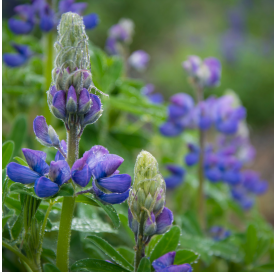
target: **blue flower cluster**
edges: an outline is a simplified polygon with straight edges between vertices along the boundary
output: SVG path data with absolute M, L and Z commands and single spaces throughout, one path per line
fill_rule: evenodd
M 88 191 L 92 193 L 105 204 L 116 204 L 121 203 L 128 198 L 131 184 L 131 177 L 127 174 L 119 174 L 118 167 L 125 161 L 120 157 L 113 154 L 109 154 L 108 150 L 102 146 L 94 146 L 88 151 L 84 153 L 83 157 L 77 160 L 73 165 L 71 169 L 66 161 L 67 153 L 67 146 L 64 140 L 60 141 L 58 136 L 53 128 L 47 125 L 44 116 L 39 116 L 35 118 L 33 125 L 34 131 L 39 142 L 48 147 L 54 147 L 58 149 L 54 160 L 50 164 L 50 168 L 46 161 L 46 154 L 45 152 L 28 149 L 22 149 L 24 156 L 29 167 L 12 162 L 7 165 L 7 175 L 12 181 L 24 184 L 34 185 L 34 191 L 39 197 L 44 198 L 53 196 L 59 192 L 60 188 L 63 184 L 68 183 L 71 179 L 77 186 L 82 187 L 87 186 L 92 178 L 92 187 Z
M 15 7 L 16 16 L 9 19 L 8 24 L 11 31 L 15 34 L 19 35 L 24 34 L 29 34 L 34 28 L 36 24 L 44 32 L 48 32 L 56 28 L 59 22 L 60 18 L 63 13 L 69 12 L 73 12 L 82 15 L 85 10 L 87 6 L 87 3 L 81 2 L 75 3 L 75 0 L 64 0 L 60 1 L 58 6 L 58 10 L 56 13 L 54 10 L 46 0 L 32 0 L 31 4 L 25 4 L 19 5 Z M 3 59 L 6 65 L 10 67 L 15 67 L 23 65 L 33 54 L 23 52 L 17 48 L 20 46 L 26 48 L 25 51 L 31 52 L 28 46 L 18 45 L 13 47 L 18 51 L 18 54 L 4 54 Z M 99 21 L 98 14 L 92 13 L 84 16 L 83 17 L 84 24 L 86 29 L 93 29 L 98 25 Z

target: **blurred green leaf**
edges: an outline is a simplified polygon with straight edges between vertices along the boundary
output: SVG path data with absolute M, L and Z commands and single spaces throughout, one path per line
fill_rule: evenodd
M 125 247 L 119 247 L 115 249 L 131 264 L 133 263 L 134 259 L 135 253 L 132 249 Z
M 19 216 L 18 215 L 17 219 L 11 228 L 11 231 L 13 239 L 16 240 L 19 236 L 20 234 L 23 230 L 23 221 L 24 223 L 23 216 L 23 212 L 21 212 Z
M 254 269 L 249 270 L 255 272 L 273 272 L 274 270 L 274 262 L 270 263 L 266 263 L 268 264 L 259 265 L 252 268 Z
M 10 197 L 6 197 L 4 205 L 6 206 L 10 209 L 16 210 L 15 211 L 18 216 L 19 215 L 21 211 L 21 205 L 20 201 Z
M 43 271 L 46 272 L 60 272 L 60 271 L 54 264 L 46 263 L 48 264 L 44 264 L 43 267 Z
M 90 241 L 100 249 L 108 256 L 119 265 L 124 268 L 130 271 L 133 271 L 133 266 L 120 254 L 107 242 L 101 238 L 93 235 L 94 236 L 87 236 L 86 238 Z
M 178 265 L 186 263 L 193 263 L 199 258 L 199 254 L 194 252 L 190 250 L 186 250 L 185 249 L 181 250 L 177 250 L 176 252 L 176 255 L 174 261 L 174 265 Z
M 7 165 L 10 161 L 12 157 L 14 150 L 14 142 L 12 141 L 6 141 L 2 146 L 2 169 L 5 169 Z
M 245 263 L 248 264 L 252 263 L 254 260 L 254 256 L 257 249 L 258 242 L 257 231 L 254 225 L 250 224 L 248 227 L 246 234 L 246 241 L 244 246 L 245 256 Z
M 23 115 L 18 115 L 13 123 L 12 129 L 9 138 L 14 142 L 15 146 L 14 150 L 14 154 L 17 154 L 20 149 L 21 148 L 26 136 L 27 130 L 27 120 L 25 116 Z
M 121 267 L 103 260 L 91 259 L 84 259 L 76 262 L 71 266 L 71 271 L 82 271 L 84 268 L 86 271 L 95 272 L 105 272 L 109 271 L 116 272 L 123 272 L 130 271 Z
M 168 232 L 163 235 L 163 236 L 155 246 L 152 252 L 150 257 L 150 261 L 151 263 L 155 260 L 167 253 L 171 251 L 175 251 L 178 245 L 180 236 L 180 228 L 177 226 L 173 226 Z
M 2 229 L 3 229 L 7 222 L 9 218 L 10 218 L 14 215 L 12 214 L 8 215 L 7 215 L 3 217 L 2 218 Z
M 121 223 L 124 228 L 124 232 L 126 232 L 130 238 L 132 242 L 132 243 L 135 247 L 135 239 L 134 234 L 130 228 L 129 226 L 128 219 L 125 215 L 121 214 L 119 214 L 119 216 Z
M 13 159 L 15 160 L 20 164 L 24 166 L 27 166 L 28 168 L 28 165 L 26 161 L 19 157 L 14 157 Z
M 149 259 L 147 257 L 143 257 L 140 262 L 138 267 L 137 272 L 150 272 L 151 270 L 151 265 Z
M 198 236 L 203 236 L 203 234 L 202 232 L 196 216 L 196 213 L 193 211 L 187 211 L 183 217 L 182 218 L 183 229 L 185 233 L 187 233 Z
M 56 254 L 52 249 L 44 248 L 43 248 L 41 256 L 42 258 L 49 262 L 54 262 L 56 259 Z
M 94 206 L 95 206 L 99 207 L 98 203 L 92 198 L 90 198 L 83 194 L 79 195 L 78 195 L 75 200 L 75 202 L 87 204 Z
M 29 188 L 24 185 L 25 184 L 17 183 L 13 183 L 10 187 L 9 189 L 11 193 L 19 193 L 29 195 L 38 199 L 42 199 L 40 198 L 35 194 L 34 189 L 35 188 Z

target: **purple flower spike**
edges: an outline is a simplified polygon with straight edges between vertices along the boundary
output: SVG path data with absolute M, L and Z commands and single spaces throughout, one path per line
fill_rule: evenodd
M 41 30 L 45 32 L 48 32 L 53 29 L 53 28 L 55 24 L 55 16 L 54 12 L 47 3 L 40 10 L 40 23 L 39 25 Z
M 78 113 L 80 114 L 84 114 L 88 113 L 88 112 L 90 109 L 92 101 L 90 98 L 90 95 L 88 91 L 85 88 L 81 90 L 79 98 L 79 104 Z
M 90 94 L 90 98 L 92 102 L 90 109 L 84 116 L 83 120 L 81 122 L 82 127 L 85 127 L 86 125 L 95 123 L 99 118 L 102 114 L 102 106 L 101 101 L 99 97 L 93 94 Z
M 138 50 L 138 51 L 133 52 L 131 56 L 129 57 L 128 61 L 130 65 L 134 68 L 139 71 L 145 70 L 149 61 L 150 57 L 146 52 L 142 50 Z
M 198 56 L 190 56 L 189 55 L 188 60 L 187 60 L 183 62 L 183 67 L 191 76 L 195 76 L 197 71 L 200 66 L 202 61 L 201 60 Z
M 206 58 L 203 62 L 204 65 L 208 67 L 209 72 L 209 76 L 206 79 L 205 86 L 209 87 L 218 86 L 220 82 L 221 76 L 221 64 L 219 60 L 215 58 L 211 57 L 210 58 Z
M 162 234 L 169 230 L 172 225 L 173 221 L 173 214 L 170 209 L 169 209 L 165 207 L 162 212 L 156 219 L 157 228 L 156 233 L 157 234 Z
M 77 97 L 75 89 L 73 86 L 70 86 L 70 89 L 69 87 L 67 95 L 66 108 L 67 112 L 72 113 L 76 113 L 77 111 Z
M 9 27 L 13 33 L 18 34 L 16 35 L 26 34 L 30 33 L 33 29 L 34 25 L 33 23 L 29 21 L 25 21 L 12 18 L 8 20 L 8 23 Z
M 56 194 L 59 190 L 59 185 L 53 182 L 49 179 L 45 177 L 41 177 L 36 180 L 34 188 L 35 192 L 38 196 L 43 198 L 45 197 L 49 197 Z
M 77 160 L 73 165 L 71 171 L 71 175 L 74 182 L 82 187 L 85 187 L 89 182 L 91 177 L 91 173 L 87 164 L 86 163 L 86 156 L 85 156 L 82 158 Z
M 172 122 L 169 121 L 161 125 L 159 129 L 160 129 L 160 133 L 165 136 L 170 137 L 178 136 L 179 135 L 183 132 L 183 128 L 179 125 L 175 124 Z
M 52 127 L 47 125 L 46 120 L 44 116 L 37 116 L 34 120 L 33 125 L 33 129 L 37 139 L 41 144 L 48 147 L 53 147 L 51 146 L 58 148 L 60 147 L 60 143 L 58 135 Z
M 173 174 L 170 176 L 165 178 L 166 187 L 169 189 L 172 189 L 178 186 L 183 182 L 185 174 L 185 170 L 181 167 L 177 165 L 167 165 L 166 168 Z
M 83 18 L 84 24 L 86 29 L 92 29 L 96 27 L 99 23 L 99 18 L 97 14 L 93 13 L 83 16 Z
M 53 103 L 51 107 L 53 114 L 59 119 L 60 119 L 64 120 L 66 116 L 66 94 L 65 92 L 61 90 L 56 93 L 53 99 Z
M 170 98 L 171 103 L 184 109 L 185 113 L 185 114 L 189 111 L 194 107 L 194 103 L 193 99 L 190 95 L 183 93 L 178 93 L 174 95 Z
M 64 160 L 65 160 L 65 157 L 61 154 L 62 153 L 58 150 L 55 156 L 55 161 Z M 67 145 L 65 141 L 63 140 L 62 139 L 60 147 L 64 153 L 65 154 L 67 154 Z
M 61 161 L 54 162 L 52 161 L 50 165 L 49 173 L 49 177 L 52 181 L 60 186 L 66 182 L 71 178 L 70 168 L 68 164 L 65 160 L 59 160 Z

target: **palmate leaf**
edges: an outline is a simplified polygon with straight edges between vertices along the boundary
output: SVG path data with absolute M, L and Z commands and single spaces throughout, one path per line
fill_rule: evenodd
M 2 169 L 5 169 L 7 165 L 10 161 L 12 157 L 14 150 L 14 142 L 12 141 L 6 141 L 2 146 Z
M 142 258 L 138 267 L 138 268 L 137 272 L 150 272 L 151 270 L 151 264 L 148 258 L 147 257 L 143 257 L 145 258 Z
M 125 272 L 129 271 L 119 266 L 108 262 L 103 260 L 93 259 L 88 259 L 90 258 L 86 259 L 85 259 L 77 261 L 71 266 L 71 271 L 77 271 L 77 272 L 81 271 L 100 272 L 105 272 L 109 271 L 116 272 Z
M 86 238 L 90 241 L 100 249 L 115 262 L 122 267 L 128 270 L 129 271 L 133 271 L 134 268 L 133 267 L 128 261 L 107 242 L 103 239 L 97 236 L 93 235 L 94 236 L 89 236 Z
M 151 263 L 155 260 L 167 253 L 173 251 L 175 251 L 178 245 L 180 236 L 180 228 L 177 226 L 173 226 L 167 233 L 166 232 L 155 246 L 150 256 L 150 261 Z

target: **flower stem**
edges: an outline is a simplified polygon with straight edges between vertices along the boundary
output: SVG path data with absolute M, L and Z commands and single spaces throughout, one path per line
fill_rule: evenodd
M 75 203 L 75 196 L 71 197 L 64 197 L 62 208 L 60 223 L 58 238 L 57 251 L 57 258 L 56 263 L 61 272 L 69 272 L 69 255 L 70 249 L 71 227 L 72 222 Z M 78 157 L 79 145 L 78 128 L 76 124 L 72 124 L 68 133 L 67 142 L 68 148 L 67 161 L 70 167 L 70 169 Z M 74 182 L 71 180 L 72 184 Z
M 145 218 L 144 220 L 145 214 L 145 212 L 142 212 L 141 220 L 140 221 L 139 226 L 139 230 L 137 236 L 137 244 L 135 256 L 135 262 L 134 267 L 135 265 L 135 269 L 134 271 L 136 272 L 138 268 L 139 264 L 141 260 L 145 255 L 145 244 L 143 240 L 143 232 L 144 224 Z
M 34 272 L 40 271 L 40 269 L 38 268 L 24 255 L 16 248 L 7 243 L 8 242 L 2 241 L 2 246 L 6 247 L 8 249 L 18 256 L 22 262 L 26 263 L 31 269 Z
M 53 38 L 54 34 L 53 31 L 51 31 L 45 35 L 44 54 L 45 63 L 44 64 L 45 86 L 45 90 L 48 90 L 51 84 L 52 79 L 53 59 Z M 44 108 L 44 115 L 47 120 L 48 123 L 51 123 L 52 114 L 51 113 L 49 110 L 49 107 L 46 98 Z
M 204 170 L 203 172 L 204 164 L 204 156 L 205 138 L 205 134 L 203 130 L 199 129 L 199 144 L 200 152 L 199 156 L 198 173 L 199 186 L 198 189 L 198 199 L 197 203 L 198 205 L 198 220 L 203 231 L 205 228 L 205 205 L 204 184 Z M 199 104 L 204 99 L 203 94 L 203 90 L 201 87 L 197 86 L 196 87 L 197 100 Z

